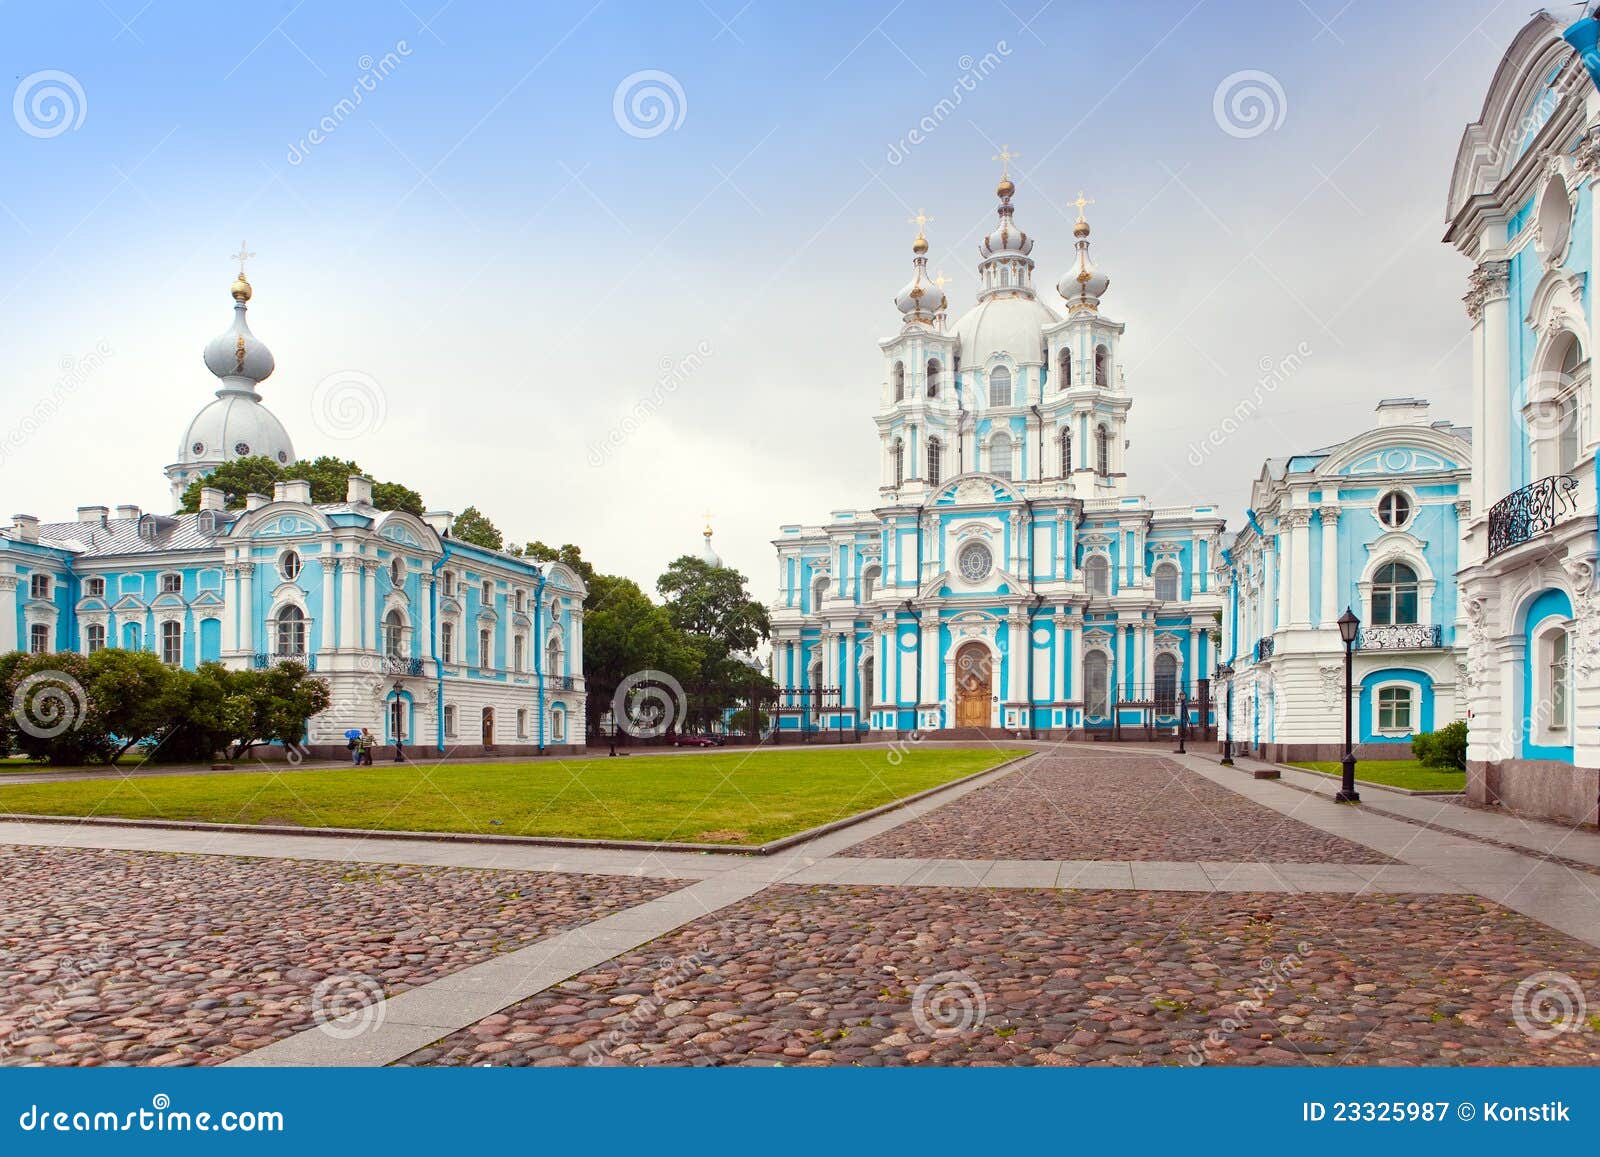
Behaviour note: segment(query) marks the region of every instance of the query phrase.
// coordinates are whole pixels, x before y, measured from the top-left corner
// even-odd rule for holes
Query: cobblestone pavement
[[[470,1026],[404,1059],[403,1064],[458,1065],[691,1064],[1021,1065],[1356,1064],[1594,1064],[1600,1061],[1600,1033],[1591,1028],[1538,1043],[1519,1029],[1514,1012],[1519,982],[1538,973],[1561,972],[1590,993],[1600,991],[1600,966],[1593,949],[1492,903],[1465,896],[1299,896],[1239,893],[1039,892],[987,895],[964,889],[786,887],[773,888]]]
[[[1113,757],[1047,756],[930,814],[861,843],[841,854],[852,857],[1064,860],[1393,863],[1390,857],[1324,832],[1252,802],[1154,755],[1129,754]]]
[[[433,981],[504,951],[674,890],[680,882],[625,877],[336,863],[83,849],[0,848],[0,1063],[60,1065],[184,1065],[216,1063],[313,1025],[316,1005],[335,1014],[361,1005],[379,991],[390,994]]]

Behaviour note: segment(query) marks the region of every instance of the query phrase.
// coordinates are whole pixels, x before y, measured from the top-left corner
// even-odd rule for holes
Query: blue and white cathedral
[[[885,373],[875,408],[883,477],[872,509],[836,511],[823,525],[784,525],[777,546],[779,597],[772,610],[774,678],[783,690],[778,723],[782,729],[852,729],[887,734],[979,729],[1052,736],[1172,726],[1183,709],[1196,719],[1202,684],[1215,661],[1213,633],[1223,604],[1213,575],[1223,521],[1215,505],[1157,505],[1129,489],[1125,465],[1130,396],[1122,370],[1124,326],[1101,309],[1110,282],[1090,258],[1090,228],[1079,196],[1074,250],[1056,287],[1061,305],[1048,304],[1034,288],[1034,238],[1016,224],[1013,181],[1001,177],[996,224],[979,245],[977,301],[952,325],[941,279],[929,279],[925,231],[913,243],[913,277],[896,298],[899,330],[880,343]]]
[[[309,481],[279,482],[272,495],[250,494],[239,511],[218,488],[202,487],[198,513],[163,514],[129,506],[81,506],[71,521],[47,521],[21,513],[0,534],[0,651],[92,653],[108,646],[153,652],[171,666],[189,668],[210,660],[244,670],[298,661],[329,683],[333,704],[310,722],[306,745],[314,755],[342,753],[347,729],[369,728],[380,743],[458,754],[580,749],[585,743],[582,652],[584,583],[570,569],[482,548],[451,537],[453,515],[442,510],[419,517],[375,507],[371,479],[351,476],[343,502],[312,503]],[[275,370],[274,356],[246,323],[252,288],[242,272],[234,283],[232,324],[205,347],[204,362],[220,384],[215,397],[187,424],[175,459],[166,469],[175,508],[188,485],[224,462],[255,455],[289,465],[296,460],[286,427],[262,404],[260,386]]]

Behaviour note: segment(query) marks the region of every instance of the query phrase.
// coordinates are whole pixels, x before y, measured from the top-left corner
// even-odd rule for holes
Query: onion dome
[[[1015,224],[1012,202],[1015,186],[1008,173],[1009,161],[1017,155],[1004,146],[996,158],[1003,162],[1002,176],[996,189],[999,201],[996,227],[980,241],[979,288],[977,297],[980,302],[995,297],[1033,298],[1032,276],[1034,267],[1030,256],[1035,240]]]
[[[980,254],[986,258],[999,254],[1030,254],[1034,245],[1033,239],[1017,227],[1014,221],[1014,211],[1011,200],[1016,188],[1010,178],[1006,177],[1000,181],[996,191],[1000,201],[997,211],[999,220],[994,230],[980,242]]]
[[[1076,239],[1076,255],[1073,265],[1056,285],[1070,312],[1096,311],[1103,295],[1109,287],[1109,278],[1095,267],[1089,256],[1090,227],[1083,214],[1084,207],[1092,202],[1080,193],[1077,201],[1078,215],[1073,232]]]
[[[927,259],[928,243],[921,227],[930,219],[920,212],[913,221],[919,225],[919,233],[913,244],[914,272],[912,280],[896,295],[895,303],[907,325],[914,324],[930,325],[947,309],[947,300],[940,285],[929,279],[927,272]]]
[[[247,393],[257,398],[255,387],[274,372],[275,361],[271,352],[250,330],[247,320],[247,304],[254,292],[242,272],[231,288],[231,293],[235,301],[233,322],[230,327],[207,344],[203,356],[207,368],[222,381],[224,391]]]
[[[723,567],[721,558],[712,545],[713,530],[708,520],[702,533],[704,542],[701,554],[702,561],[713,567]]]

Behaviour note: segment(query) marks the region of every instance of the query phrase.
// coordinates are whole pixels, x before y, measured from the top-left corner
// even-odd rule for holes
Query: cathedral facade
[[[1215,658],[1222,602],[1215,576],[1223,519],[1213,505],[1157,505],[1129,488],[1126,465],[1131,397],[1123,371],[1124,325],[1101,309],[1110,282],[1090,259],[1090,229],[1080,195],[1071,260],[1056,286],[1061,305],[1048,304],[1034,286],[1034,239],[1015,222],[1013,181],[1001,178],[995,227],[979,244],[977,301],[952,324],[941,280],[928,277],[928,242],[921,228],[913,245],[913,278],[897,296],[898,331],[880,343],[884,371],[874,416],[883,474],[871,509],[835,511],[823,524],[784,526],[777,541],[779,597],[771,613],[779,731],[832,730],[896,734],[958,730],[1057,735],[1170,731],[1181,714],[1198,723]]]
[[[306,745],[313,755],[343,754],[347,731],[367,727],[382,744],[443,753],[570,751],[585,745],[582,645],[584,583],[561,563],[539,563],[456,540],[449,511],[412,514],[376,508],[370,479],[351,476],[343,502],[314,503],[309,481],[279,482],[271,495],[250,494],[241,510],[220,490],[202,487],[198,512],[166,514],[130,507],[82,506],[71,521],[46,521],[20,513],[0,534],[0,651],[91,653],[109,647],[150,651],[175,668],[215,661],[240,670],[291,661],[308,667],[329,684],[333,704],[310,722]],[[274,371],[274,357],[246,323],[252,289],[242,272],[233,286],[233,323],[205,347],[204,362],[220,382],[215,396],[186,427],[177,455],[166,469],[175,508],[187,486],[224,462],[262,455],[287,466],[296,460],[287,430],[262,403],[260,384]]]

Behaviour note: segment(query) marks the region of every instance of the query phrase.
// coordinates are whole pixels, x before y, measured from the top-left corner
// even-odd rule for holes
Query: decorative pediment
[[[158,609],[175,607],[181,609],[185,604],[184,600],[181,595],[170,592],[166,592],[157,596],[153,603],[154,607]]]
[[[225,599],[215,590],[204,590],[193,601],[192,605],[196,607],[217,608],[225,607]]]
[[[1100,627],[1084,630],[1083,637],[1085,647],[1109,651],[1113,649],[1115,637],[1111,629]]]
[[[309,536],[319,534],[322,528],[316,521],[306,516],[287,512],[268,519],[257,526],[252,533],[253,538],[273,537]]]
[[[1086,531],[1079,534],[1078,543],[1086,548],[1097,549],[1106,549],[1115,541],[1116,535],[1101,531]]]
[[[1179,636],[1168,634],[1157,634],[1153,641],[1153,648],[1157,654],[1170,654],[1181,658],[1183,650],[1183,644]]]
[[[1148,547],[1153,558],[1162,559],[1176,558],[1182,555],[1184,544],[1175,542],[1151,542]]]
[[[142,611],[146,609],[146,605],[141,598],[133,594],[124,594],[112,605],[116,611]]]
[[[1018,501],[1016,493],[1009,483],[995,475],[973,473],[960,476],[943,485],[931,498],[929,505],[940,507],[974,505],[1010,504]]]
[[[439,617],[452,616],[459,616],[462,612],[461,603],[453,596],[444,596],[439,603]]]
[[[393,542],[410,547],[421,549],[423,544],[417,535],[404,522],[389,520],[379,532],[380,537]]]
[[[1350,476],[1414,473],[1456,470],[1462,468],[1459,464],[1434,451],[1411,446],[1391,446],[1362,455],[1338,472]]]

